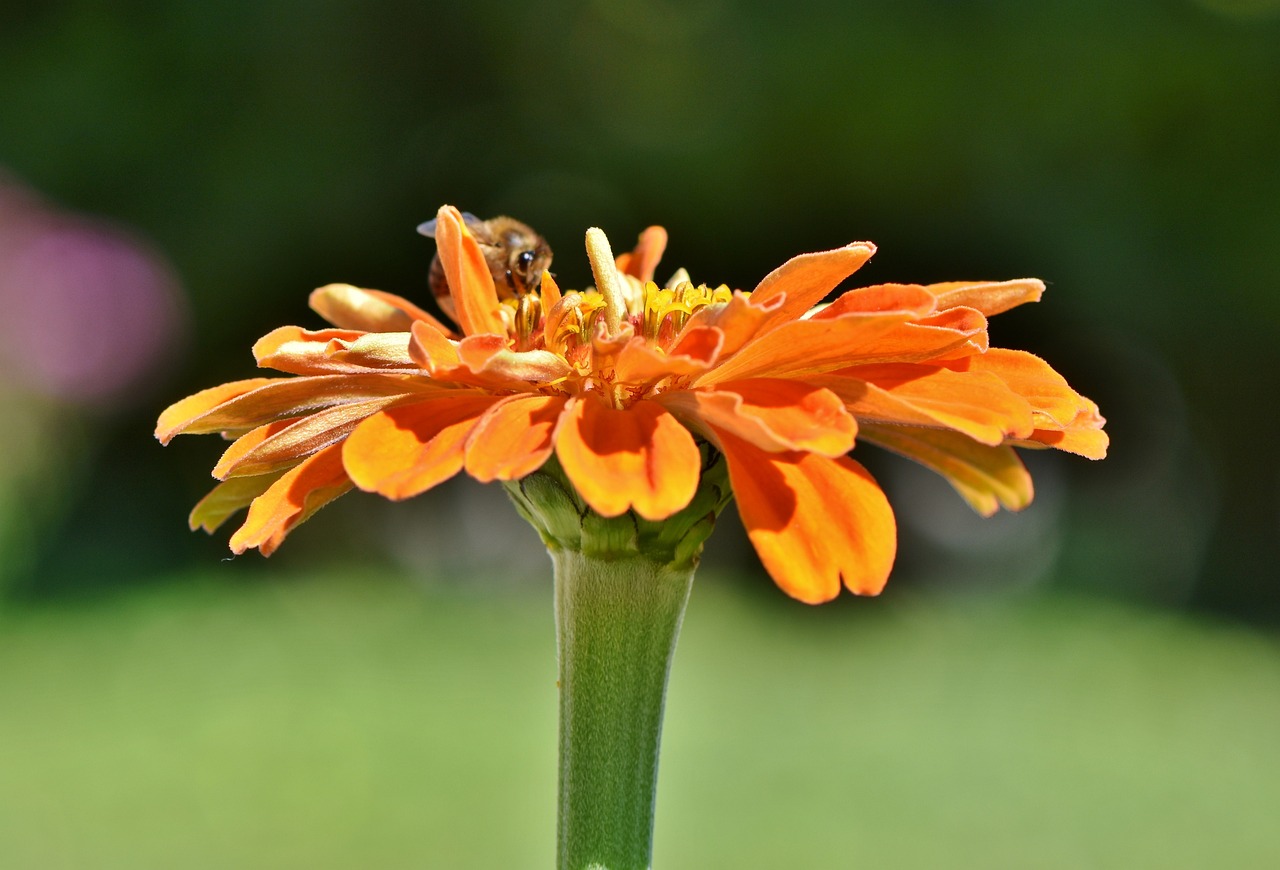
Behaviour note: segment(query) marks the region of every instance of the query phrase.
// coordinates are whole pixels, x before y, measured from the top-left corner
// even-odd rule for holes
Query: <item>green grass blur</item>
[[[1060,595],[990,601],[912,593],[815,609],[755,596],[714,574],[699,578],[682,638],[668,704],[655,864],[665,868],[881,867],[888,868],[1264,868],[1280,863],[1274,808],[1280,804],[1280,646],[1251,631]],[[554,830],[555,663],[550,597],[542,587],[483,595],[471,586],[415,585],[394,576],[293,575],[245,586],[210,571],[164,586],[67,608],[27,605],[0,615],[0,864],[6,868],[477,868],[550,866]]]

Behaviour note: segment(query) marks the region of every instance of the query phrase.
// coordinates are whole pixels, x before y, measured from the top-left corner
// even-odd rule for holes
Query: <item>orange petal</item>
[[[1044,283],[1037,279],[1017,279],[1003,282],[953,282],[928,285],[926,289],[936,297],[938,309],[962,306],[975,309],[987,316],[993,316],[1025,303],[1039,301],[1045,289]]]
[[[258,428],[236,440],[223,455],[213,470],[213,475],[218,478],[265,474],[297,461],[347,436],[360,422],[403,397],[384,397],[376,399],[342,404],[301,418],[281,421]]]
[[[909,311],[869,314],[853,313],[829,320],[802,320],[785,323],[752,340],[736,354],[694,381],[694,386],[709,386],[731,380],[762,377],[779,377],[818,373],[847,366],[859,360],[860,350],[913,316]]]
[[[1070,424],[1081,411],[1087,410],[1093,404],[1070,387],[1066,380],[1043,360],[1027,352],[993,347],[986,353],[946,362],[947,367],[958,371],[983,372],[996,376],[1015,392],[1027,400],[1035,411],[1062,426]]]
[[[813,319],[830,319],[849,313],[869,313],[893,311],[910,311],[919,317],[927,316],[936,309],[936,300],[923,286],[906,284],[881,284],[849,290],[839,296],[830,304],[814,313]]]
[[[346,439],[343,454],[345,465],[354,483],[363,490],[376,492],[395,501],[412,497],[452,477],[463,467],[465,442],[477,421],[499,398],[490,394],[460,393],[395,407],[378,413],[361,422]]]
[[[237,512],[249,506],[251,502],[266,491],[285,471],[275,473],[236,478],[219,483],[194,507],[189,517],[189,527],[193,531],[199,528],[211,533]]]
[[[805,451],[832,457],[842,455],[853,448],[857,425],[841,400],[831,391],[793,380],[777,379],[757,379],[720,384],[714,391],[670,391],[660,395],[655,399],[684,418],[699,421],[698,431],[714,430],[727,431],[766,452]]]
[[[351,483],[343,467],[341,456],[341,445],[335,444],[310,457],[283,475],[251,504],[245,523],[230,539],[230,548],[238,554],[256,546],[264,556],[270,556],[291,530],[314,514],[317,510],[351,489]]]
[[[711,305],[696,311],[687,323],[681,337],[682,344],[684,336],[700,328],[717,328],[723,335],[719,355],[726,358],[735,353],[759,333],[771,319],[784,300],[782,296],[776,296],[768,303],[759,302],[740,291],[734,291],[730,301],[723,305]]]
[[[426,323],[416,323],[411,330],[411,339],[409,345],[409,353],[412,360],[432,377],[439,371],[455,368],[460,365],[457,343],[448,338],[445,331]]]
[[[1106,420],[1099,414],[1097,405],[1086,399],[1086,406],[1082,408],[1072,421],[1064,427],[1038,428],[1033,432],[1025,446],[1048,446],[1095,460],[1105,458],[1109,445],[1109,437],[1101,430]]]
[[[571,401],[556,436],[555,450],[562,467],[583,499],[598,513],[607,517],[617,516],[632,508],[643,518],[656,521],[665,519],[688,505],[697,489],[702,458],[693,437],[664,407],[649,401],[639,401],[624,410],[611,408],[591,394]]]
[[[615,365],[615,383],[631,385],[651,384],[665,377],[676,375],[685,376],[702,374],[711,368],[723,338],[719,330],[708,328],[698,328],[682,336],[678,350],[668,354],[653,346],[643,338],[637,337],[628,342],[618,355]]]
[[[435,237],[437,241],[439,258],[444,268],[459,325],[465,335],[486,334],[506,335],[506,329],[500,313],[500,306],[492,275],[482,251],[456,208],[443,205],[438,213]]]
[[[820,603],[837,597],[842,584],[856,594],[878,594],[887,581],[896,553],[896,526],[891,507],[878,485],[862,466],[848,457],[830,458],[808,453],[767,453],[725,432],[721,437],[740,516],[761,561],[780,588],[790,596],[807,603]]]
[[[554,433],[566,401],[566,396],[512,396],[493,405],[472,430],[466,446],[465,467],[468,474],[481,482],[518,479],[534,472],[544,464],[552,453]]]
[[[998,446],[1007,437],[1026,437],[1034,430],[1031,406],[997,377],[980,372],[958,372],[935,366],[903,364],[881,364],[843,369],[835,376],[814,379],[836,392],[858,420],[946,427],[957,430],[982,443]]]
[[[176,435],[187,431],[190,426],[214,409],[264,386],[275,383],[288,383],[291,379],[255,378],[228,383],[204,390],[171,405],[160,414],[155,431],[155,437],[163,444],[168,444]],[[221,429],[203,429],[199,432],[215,432]]]
[[[636,247],[633,252],[619,256],[616,261],[619,272],[633,276],[643,283],[652,280],[658,263],[664,253],[668,238],[666,230],[660,226],[650,226],[641,233]]]
[[[388,332],[408,332],[414,322],[427,322],[447,333],[448,329],[429,313],[396,295],[379,291],[359,288],[346,284],[331,284],[313,291],[310,297],[310,307],[332,324],[342,329],[379,333]]]
[[[800,255],[791,259],[764,278],[752,293],[753,304],[761,305],[781,296],[786,298],[771,316],[768,322],[775,325],[799,318],[865,263],[875,253],[875,246],[862,241],[833,250]]]
[[[259,365],[299,375],[354,374],[370,372],[417,374],[419,369],[409,354],[409,336],[408,332],[366,333],[335,329],[311,331],[292,326],[277,328],[254,344],[253,351]]]
[[[572,369],[562,357],[546,350],[511,351],[507,340],[499,336],[487,335],[465,337],[457,346],[460,360],[472,373],[490,375],[495,383],[533,384],[544,385],[555,381],[572,373]]]
[[[989,517],[1001,507],[1016,511],[1028,505],[1032,500],[1034,492],[1031,478],[1012,447],[983,445],[958,432],[906,426],[879,425],[864,422],[860,430],[860,438],[905,456],[941,474],[978,513]]]
[[[237,390],[229,390],[231,397],[164,430],[170,437],[179,432],[202,434],[230,431],[244,431],[266,423],[335,405],[368,399],[439,391],[440,387],[429,382],[397,375],[333,375],[237,382],[226,387],[257,383],[257,387],[239,394]],[[176,422],[187,411],[207,405],[210,399],[219,397],[215,387],[177,404],[166,411],[160,420],[163,425],[172,417]],[[191,409],[183,407],[185,402],[192,402]]]
[[[542,311],[549,312],[562,297],[560,289],[549,271],[544,271],[542,275],[540,291]]]

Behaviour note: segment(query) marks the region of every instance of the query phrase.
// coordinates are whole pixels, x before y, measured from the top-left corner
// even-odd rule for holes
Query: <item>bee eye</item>
[[[519,254],[517,260],[520,269],[527,270],[531,268],[534,262],[535,258],[534,252],[526,250]]]

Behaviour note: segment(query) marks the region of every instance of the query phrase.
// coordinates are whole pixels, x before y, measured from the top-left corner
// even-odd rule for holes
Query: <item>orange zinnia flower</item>
[[[268,556],[294,527],[353,486],[397,500],[417,495],[463,470],[480,481],[514,481],[538,470],[554,455],[585,503],[605,518],[628,512],[660,522],[688,506],[699,484],[701,438],[723,454],[744,525],[767,570],[786,593],[805,602],[829,601],[844,586],[862,595],[881,591],[897,550],[895,521],[885,495],[863,467],[847,455],[858,438],[897,451],[941,473],[977,511],[1018,510],[1032,500],[1032,483],[1012,446],[1051,447],[1101,459],[1108,444],[1097,409],[1042,360],[1026,352],[988,347],[986,317],[1039,298],[1045,286],[1037,280],[928,285],[886,284],[849,290],[824,307],[814,307],[874,253],[868,242],[795,257],[764,278],[752,293],[692,284],[681,271],[662,288],[651,281],[667,239],[659,226],[644,231],[634,252],[614,258],[602,233],[587,233],[597,289],[562,293],[546,272],[538,292],[500,301],[483,255],[456,208],[439,211],[436,235],[460,333],[398,296],[334,284],[313,292],[310,305],[337,328],[315,331],[283,326],[253,347],[259,365],[295,376],[238,381],[198,393],[166,409],[156,429],[162,443],[180,433],[220,433],[234,440],[212,472],[222,481],[193,509],[191,524],[211,531],[247,505],[248,517],[229,542],[236,553],[255,547]]]

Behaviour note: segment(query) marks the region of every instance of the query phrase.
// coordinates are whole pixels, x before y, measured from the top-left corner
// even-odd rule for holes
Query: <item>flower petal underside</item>
[[[427,322],[447,333],[449,329],[429,313],[399,296],[381,291],[359,288],[346,284],[331,284],[313,291],[310,297],[310,307],[337,328],[372,333],[409,332],[414,322]]]
[[[334,444],[315,454],[285,473],[251,504],[245,523],[230,538],[230,547],[237,555],[255,546],[265,556],[270,556],[292,529],[309,518],[322,507],[351,489],[352,485],[343,466],[341,444]]]
[[[991,516],[1001,507],[1013,511],[1020,510],[1032,502],[1034,491],[1031,478],[1014,449],[1007,445],[991,446],[978,443],[960,432],[907,426],[882,425],[863,422],[860,431],[861,439],[898,453],[921,464],[943,476],[981,516]]]

